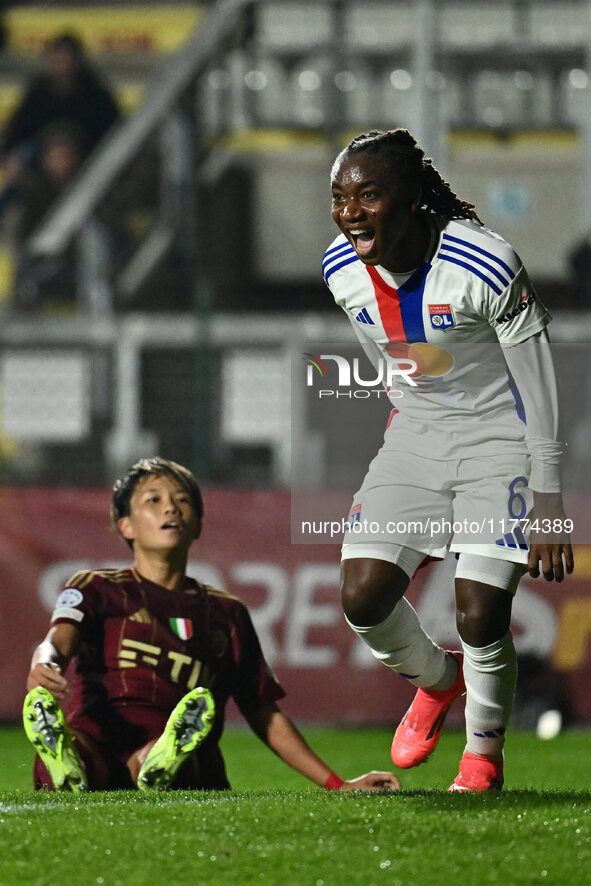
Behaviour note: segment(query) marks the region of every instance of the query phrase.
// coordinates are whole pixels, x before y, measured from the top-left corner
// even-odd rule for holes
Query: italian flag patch
[[[170,618],[169,623],[172,630],[176,636],[183,640],[189,640],[193,635],[193,628],[192,623],[189,619],[179,618]]]

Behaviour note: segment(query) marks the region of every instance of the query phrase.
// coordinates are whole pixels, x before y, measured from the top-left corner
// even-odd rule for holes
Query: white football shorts
[[[527,454],[474,455],[453,460],[440,461],[411,453],[382,448],[372,462],[362,485],[354,498],[343,542],[342,559],[366,557],[391,561],[399,546],[435,557],[443,557],[449,552],[466,553],[527,564],[529,532],[527,522],[532,510],[533,496],[528,486],[529,458]],[[396,546],[388,556],[388,545]]]

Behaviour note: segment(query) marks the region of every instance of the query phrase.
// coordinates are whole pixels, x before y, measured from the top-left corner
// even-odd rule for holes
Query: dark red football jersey
[[[147,741],[160,734],[173,707],[190,690],[198,685],[211,689],[216,707],[215,727],[198,753],[207,764],[202,787],[227,787],[223,763],[217,746],[224,726],[224,709],[231,696],[245,715],[281,698],[285,694],[266,663],[246,606],[235,597],[188,579],[186,591],[170,591],[146,579],[133,569],[88,571],[75,574],[58,597],[51,624],[67,622],[80,629],[80,644],[74,666],[67,716],[69,724],[112,752],[123,761]]]

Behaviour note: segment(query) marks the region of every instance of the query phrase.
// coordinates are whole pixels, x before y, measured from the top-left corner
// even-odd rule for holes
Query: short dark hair
[[[47,40],[45,46],[45,50],[50,52],[53,50],[67,50],[75,57],[79,59],[84,55],[84,45],[82,39],[75,33],[71,31],[64,31]]]
[[[151,475],[171,477],[185,490],[190,494],[197,517],[201,521],[204,512],[203,499],[200,488],[193,474],[185,467],[173,461],[159,457],[143,458],[131,466],[124,476],[116,481],[113,487],[113,493],[110,513],[112,526],[117,529],[117,522],[130,514],[130,503],[132,495],[142,479]],[[132,543],[128,542],[129,546],[133,547]]]

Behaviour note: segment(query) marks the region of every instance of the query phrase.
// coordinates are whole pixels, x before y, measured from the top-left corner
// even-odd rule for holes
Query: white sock
[[[517,677],[517,660],[511,631],[498,641],[485,647],[479,648],[472,647],[462,641],[464,653],[464,677],[467,690],[465,711],[467,742],[465,750],[471,753],[497,759],[502,759],[506,728],[511,712]]]
[[[369,647],[376,658],[417,687],[431,689],[446,689],[453,683],[457,674],[457,665],[456,660],[435,643],[422,629],[416,612],[410,603],[403,596],[388,616],[380,623],[374,626],[361,627],[353,624],[347,619],[348,623],[353,630]]]

